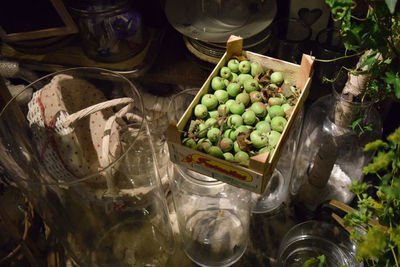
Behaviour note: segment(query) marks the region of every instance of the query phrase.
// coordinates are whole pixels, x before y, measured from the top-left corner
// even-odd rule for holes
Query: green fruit
[[[257,118],[256,115],[253,110],[248,110],[246,111],[242,114],[243,122],[248,125],[252,125],[256,122]]]
[[[271,118],[269,114],[268,113],[264,120],[265,121],[269,123],[271,122]],[[267,110],[268,110],[268,109],[267,108]]]
[[[253,77],[257,76],[262,73],[264,72],[263,68],[259,62],[252,62],[251,65],[251,74]]]
[[[195,141],[191,138],[184,138],[182,142],[183,145],[192,149],[197,149],[197,145]]]
[[[211,85],[212,89],[217,90],[223,90],[225,88],[225,84],[224,81],[221,77],[217,76],[213,77],[213,78],[211,82]]]
[[[208,128],[208,126],[212,125],[212,127],[218,127],[218,124],[216,118],[213,118],[212,117],[208,118],[205,122],[205,124]]]
[[[249,93],[255,91],[259,89],[259,85],[258,81],[257,81],[254,79],[246,79],[243,84],[245,91]]]
[[[234,114],[230,116],[229,117],[227,121],[228,128],[229,127],[237,128],[242,125],[243,125],[243,120],[242,116],[241,116],[237,114]]]
[[[246,152],[242,151],[240,151],[236,153],[234,157],[236,162],[237,160],[239,163],[239,164],[247,166],[249,163],[249,156]]]
[[[227,109],[228,113],[231,113],[230,108],[231,104],[235,102],[236,101],[232,99],[228,99],[225,103],[225,107],[226,106],[228,110]]]
[[[226,90],[229,95],[229,96],[234,97],[235,97],[240,93],[241,89],[240,85],[238,83],[234,82],[233,82],[228,85]]]
[[[239,101],[245,105],[246,107],[250,102],[250,97],[248,93],[244,92],[242,92],[237,95],[235,99],[238,101]]]
[[[251,103],[257,102],[261,102],[263,100],[262,93],[259,91],[252,91],[251,93],[250,91],[250,95],[249,93]]]
[[[271,119],[277,116],[284,116],[285,114],[285,112],[284,112],[282,107],[280,106],[275,106],[277,105],[273,106],[272,106],[267,109],[268,113],[268,115],[269,115]]]
[[[262,154],[268,152],[270,152],[270,148],[267,146],[262,148],[261,148],[258,153],[258,154]]]
[[[278,72],[273,72],[270,77],[271,82],[275,84],[281,84],[283,81],[283,75],[282,73],[277,71]]]
[[[218,90],[214,92],[214,96],[216,97],[220,104],[221,103],[225,103],[229,98],[228,92],[224,90]]]
[[[250,74],[246,74],[242,73],[238,75],[237,82],[239,85],[243,85],[246,80],[249,79],[253,79],[253,78]]]
[[[251,65],[249,61],[247,60],[242,60],[244,61],[240,61],[239,65],[239,69],[240,73],[244,73],[245,74],[249,73],[251,69]]]
[[[207,153],[212,156],[219,158],[223,158],[223,153],[221,149],[217,146],[211,146],[208,150],[208,152]]]
[[[230,68],[229,68],[225,66],[221,68],[220,71],[220,76],[223,78],[228,79],[230,77],[231,73],[231,72]]]
[[[233,149],[233,141],[229,138],[227,138],[225,137],[221,139],[219,146],[223,152],[227,152]]]
[[[218,100],[216,96],[212,94],[206,94],[202,96],[201,100],[201,104],[202,104],[206,106],[208,110],[212,110],[216,108],[218,104]]]
[[[287,121],[284,117],[280,116],[275,116],[277,117],[272,118],[271,122],[271,126],[272,130],[279,132],[283,132],[284,129],[287,123]]]
[[[270,97],[268,100],[268,104],[269,106],[282,105],[284,101],[284,99],[280,97]]]
[[[201,104],[197,104],[195,107],[194,112],[194,116],[195,114],[196,118],[203,119],[207,117],[208,113],[207,107],[205,105]]]
[[[269,139],[268,138],[268,134],[259,130],[255,130],[250,133],[250,140],[255,148],[260,148],[265,147],[268,143]]]
[[[206,137],[208,130],[208,128],[206,131],[207,125],[206,127],[205,123],[202,123],[198,125],[198,133],[197,137],[202,138]]]
[[[239,146],[238,142],[236,141],[234,141],[234,152],[236,153],[240,151],[242,151]]]
[[[232,137],[234,133],[234,129],[228,129],[224,131],[224,135],[222,135],[226,138],[230,138],[232,141]]]
[[[271,131],[271,127],[269,122],[263,121],[261,121],[257,123],[255,127],[256,127],[256,129],[262,132],[266,133]]]
[[[232,71],[231,72],[235,73],[239,72],[239,63],[240,63],[238,59],[232,58],[234,59],[230,59],[227,64],[228,68]]]
[[[217,143],[219,138],[220,132],[221,131],[217,128],[213,128],[209,129],[207,133],[207,137],[211,142],[215,144],[216,143]]]
[[[230,161],[234,161],[234,157],[232,153],[228,152],[224,152],[226,153],[223,153],[223,156],[225,160]]]
[[[216,118],[219,114],[217,110],[211,110],[213,111],[209,111],[208,114],[210,118]]]
[[[286,115],[286,112],[292,108],[292,107],[289,103],[285,103],[281,105],[281,106],[285,113]]]
[[[230,83],[229,79],[227,79],[223,78],[224,83],[225,87],[224,90]]]
[[[231,82],[236,82],[237,78],[238,78],[238,74],[237,74],[233,72],[231,72],[231,74],[229,78],[227,80]]]
[[[264,118],[266,116],[267,112],[267,110],[265,104],[261,102],[256,102],[251,105],[251,110],[254,111],[255,115],[259,118]]]
[[[229,113],[229,109],[227,108],[225,104],[220,104],[222,105],[219,105],[217,110],[219,115],[222,116],[227,115]]]
[[[202,138],[198,140],[197,145],[197,150],[202,151],[207,153],[209,149],[212,145],[211,141],[210,140],[205,138]]]
[[[281,135],[282,134],[276,131],[272,130],[268,135],[269,145],[272,149],[273,148],[276,146],[280,139]]]
[[[241,115],[245,110],[245,105],[240,101],[236,101],[230,105],[230,111],[232,114],[236,114]]]

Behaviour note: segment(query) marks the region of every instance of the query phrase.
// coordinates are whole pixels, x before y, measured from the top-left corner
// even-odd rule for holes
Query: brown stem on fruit
[[[220,132],[217,145],[219,147],[221,139],[222,139],[223,126],[224,126],[227,120],[226,117],[225,113],[221,118],[222,122],[220,126],[219,132]]]

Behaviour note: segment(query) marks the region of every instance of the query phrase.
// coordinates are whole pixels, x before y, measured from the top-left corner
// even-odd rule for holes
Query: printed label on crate
[[[225,164],[221,162],[213,160],[209,158],[199,154],[195,153],[191,150],[186,151],[183,147],[176,147],[175,145],[171,145],[170,153],[172,161],[185,167],[203,174],[225,182],[254,192],[258,192],[260,190],[262,181],[262,176],[248,172],[230,165]]]

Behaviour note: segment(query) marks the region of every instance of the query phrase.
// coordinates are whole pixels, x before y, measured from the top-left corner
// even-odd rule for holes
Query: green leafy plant
[[[344,218],[344,225],[352,227],[351,238],[356,241],[357,247],[357,256],[360,261],[362,260],[369,266],[400,266],[400,127],[387,137],[387,141],[377,140],[366,145],[364,151],[376,151],[375,156],[370,164],[364,167],[363,172],[365,174],[375,175],[378,180],[377,185],[372,188],[369,184],[356,182],[352,185],[350,189],[358,197],[357,208],[354,212],[347,214]],[[373,194],[366,192],[371,189],[375,190]]]
[[[349,92],[354,96],[359,96],[359,100],[366,97],[370,100],[379,101],[387,98],[400,99],[400,75],[398,67],[400,63],[400,7],[396,0],[330,0],[325,0],[327,4],[331,9],[332,17],[340,26],[341,35],[344,37],[344,44],[347,52],[345,57],[350,56],[360,56],[359,63],[355,69],[347,69],[350,74],[357,82],[351,83],[349,90],[344,89],[345,94]]]

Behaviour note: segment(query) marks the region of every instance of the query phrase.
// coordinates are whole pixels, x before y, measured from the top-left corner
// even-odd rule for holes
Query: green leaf
[[[365,53],[362,57],[362,63],[359,68],[359,69],[363,69],[364,66],[368,66],[368,70],[372,68],[372,66],[379,62],[379,61],[376,57],[377,52],[373,52],[373,53],[366,55]]]
[[[385,0],[385,2],[391,14],[394,14],[396,6],[397,0]]]
[[[379,139],[365,145],[364,149],[363,150],[364,152],[375,151],[381,148],[385,148],[389,145],[387,143]]]
[[[395,96],[399,99],[400,99],[400,76],[399,78],[396,72],[396,74],[390,71],[389,71],[384,74],[386,75],[383,79],[386,83],[391,84],[393,85],[394,89]]]

